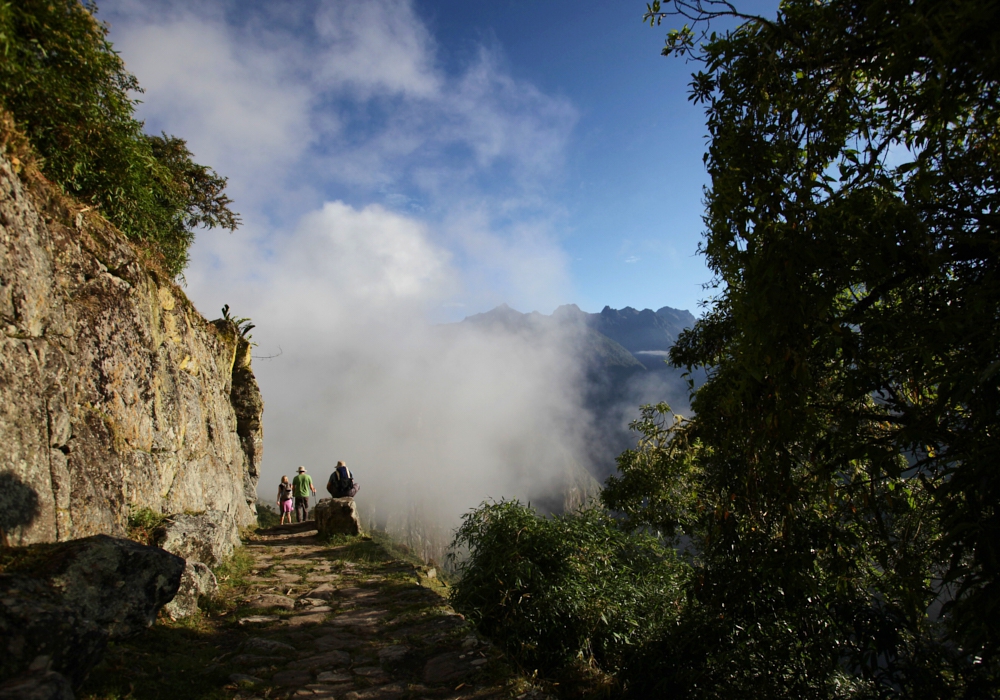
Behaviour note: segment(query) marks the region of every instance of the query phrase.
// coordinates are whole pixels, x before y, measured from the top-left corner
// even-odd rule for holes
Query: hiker
[[[283,475],[279,484],[278,497],[277,501],[279,513],[281,514],[281,519],[279,524],[285,524],[285,518],[288,517],[288,524],[291,524],[293,505],[293,488],[287,475]]]
[[[360,488],[344,461],[339,460],[327,484],[327,489],[333,498],[352,497],[357,493]]]
[[[311,476],[307,474],[304,466],[299,466],[297,475],[292,482],[295,504],[296,522],[302,522],[307,521],[310,491],[315,494],[316,490],[312,482]]]

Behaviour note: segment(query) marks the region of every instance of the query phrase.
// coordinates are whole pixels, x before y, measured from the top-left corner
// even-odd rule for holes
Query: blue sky
[[[111,38],[147,90],[139,110],[151,131],[165,130],[188,139],[198,158],[230,177],[232,194],[261,256],[282,245],[301,218],[332,200],[360,209],[375,204],[425,225],[461,280],[430,314],[438,320],[460,318],[506,301],[517,308],[549,313],[560,303],[576,303],[584,309],[673,306],[695,311],[710,275],[696,251],[701,231],[705,139],[704,114],[686,99],[692,64],[659,56],[666,27],[652,29],[641,22],[644,3],[504,0],[491,3],[435,2],[154,2],[105,0],[98,15],[112,24]],[[204,277],[215,260],[248,255],[242,244],[210,231],[194,249],[189,292],[196,302],[219,303]],[[478,243],[462,241],[464,228],[477,230]],[[769,3],[747,4],[747,8],[765,11]]]
[[[663,304],[693,310],[709,273],[695,253],[701,227],[701,198],[705,177],[701,159],[704,148],[704,116],[686,100],[690,65],[660,56],[664,32],[641,24],[642,2],[504,2],[485,4],[424,2],[421,6],[445,43],[460,52],[476,40],[500,47],[512,74],[535,84],[546,93],[562,96],[576,108],[578,119],[568,144],[565,171],[554,196],[565,208],[565,219],[561,221],[560,240],[568,255],[575,302],[588,311],[598,311],[604,305],[660,308]]]

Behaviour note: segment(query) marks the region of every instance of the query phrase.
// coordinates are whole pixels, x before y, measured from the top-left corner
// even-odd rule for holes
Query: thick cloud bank
[[[336,201],[306,216],[265,262],[255,258],[252,270],[228,265],[216,270],[245,291],[234,312],[252,314],[259,354],[281,351],[279,356],[254,362],[265,399],[265,456],[260,496],[271,501],[278,478],[305,464],[321,490],[336,459],[345,459],[363,486],[357,500],[365,517],[432,540],[428,553],[439,557],[442,544],[463,512],[487,498],[514,497],[529,500],[560,498],[581,479],[582,431],[587,419],[580,406],[580,371],[571,334],[554,329],[545,335],[520,335],[462,325],[439,326],[428,321],[429,314],[461,284],[448,252],[432,242],[427,226],[374,205],[358,210]],[[247,285],[245,274],[260,281]]]

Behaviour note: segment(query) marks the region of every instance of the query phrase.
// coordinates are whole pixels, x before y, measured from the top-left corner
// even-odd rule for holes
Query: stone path
[[[218,662],[233,670],[228,688],[234,698],[336,698],[346,700],[394,700],[408,698],[484,698],[537,697],[525,682],[516,680],[499,651],[477,636],[463,619],[449,607],[435,585],[418,566],[388,559],[378,545],[360,537],[338,547],[321,544],[308,523],[261,531],[245,549],[255,560],[244,598],[233,613],[235,624],[247,632],[243,642]]]

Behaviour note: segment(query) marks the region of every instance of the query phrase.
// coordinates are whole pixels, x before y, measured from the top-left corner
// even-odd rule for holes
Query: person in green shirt
[[[312,482],[311,476],[307,474],[304,466],[299,466],[297,475],[292,482],[293,493],[295,501],[295,506],[296,522],[302,522],[307,520],[310,493],[315,494],[316,490]]]

